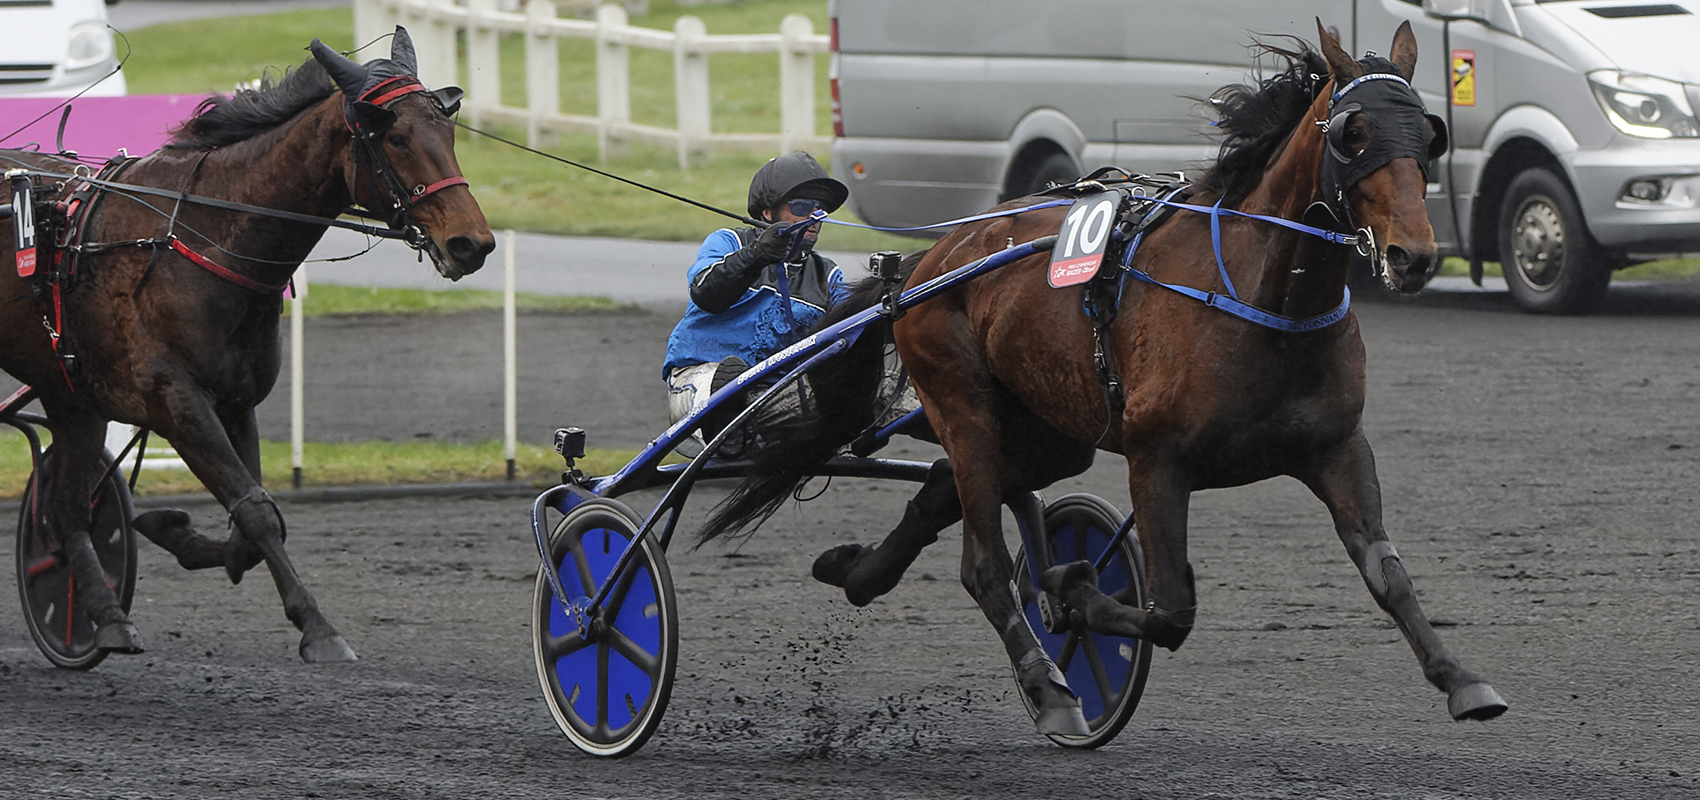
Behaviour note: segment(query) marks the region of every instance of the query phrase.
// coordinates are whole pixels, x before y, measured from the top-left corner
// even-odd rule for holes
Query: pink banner
[[[90,157],[112,157],[122,148],[135,157],[155,151],[169,139],[167,132],[192,114],[204,95],[132,95],[116,97],[84,97],[71,101],[72,110],[63,138],[65,148]],[[62,98],[0,98],[0,136],[4,136],[24,123],[52,110],[47,116],[0,142],[0,147],[19,148],[30,142],[39,143],[41,151],[50,153],[57,150],[57,132],[62,110],[53,110]]]

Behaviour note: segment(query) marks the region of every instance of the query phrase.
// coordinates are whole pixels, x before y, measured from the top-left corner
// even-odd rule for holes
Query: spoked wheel
[[[68,558],[47,526],[48,499],[53,495],[46,487],[53,473],[54,452],[50,447],[37,471],[32,473],[21,502],[16,551],[19,593],[29,630],[40,651],[57,667],[87,671],[104,660],[108,653],[95,647],[96,626],[79,602],[79,587],[73,576]],[[133,516],[130,494],[120,475],[115,472],[100,484],[91,515],[91,541],[121,608],[128,614],[132,602],[137,571],[137,541],[130,521]]]
[[[1152,655],[1152,645],[1142,640],[1090,632],[1080,623],[1070,623],[1058,634],[1045,631],[1037,601],[1038,595],[1027,571],[1024,549],[1016,555],[1019,594],[1032,629],[1080,699],[1090,733],[1084,736],[1048,735],[1059,746],[1094,749],[1112,740],[1130,720],[1142,696]],[[1072,494],[1047,505],[1043,513],[1044,537],[1050,548],[1048,564],[1061,564],[1079,560],[1097,560],[1125,518],[1109,502],[1089,494]],[[1139,608],[1145,605],[1143,562],[1134,533],[1130,533],[1099,577],[1098,587],[1106,594]],[[1021,693],[1030,714],[1037,718],[1038,709]]]
[[[540,567],[534,595],[534,648],[539,678],[546,701],[560,729],[580,749],[595,756],[622,757],[638,751],[658,727],[670,696],[677,661],[678,627],[674,589],[662,548],[646,538],[621,576],[610,574],[642,522],[627,506],[606,498],[592,498],[572,509],[556,527],[549,540],[550,564]],[[578,621],[555,596],[543,569],[555,569],[567,594],[577,600],[593,597],[597,589],[611,578],[617,581],[600,615],[590,621],[588,635],[581,636]]]

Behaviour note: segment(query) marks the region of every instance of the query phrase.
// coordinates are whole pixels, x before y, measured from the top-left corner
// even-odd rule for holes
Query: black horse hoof
[[[1455,721],[1471,720],[1485,721],[1500,716],[1508,709],[1508,705],[1496,691],[1487,683],[1473,683],[1455,689],[1449,693],[1448,710]]]
[[[178,509],[156,509],[136,516],[132,521],[133,527],[150,541],[176,556],[180,565],[186,569],[195,570],[221,566],[225,563],[221,544],[197,533],[193,528],[190,514]]]
[[[138,629],[128,621],[103,624],[98,627],[95,634],[95,645],[100,651],[123,654],[139,654],[145,651]]]
[[[244,537],[239,528],[234,528],[222,548],[222,560],[229,578],[233,585],[240,583],[245,572],[263,562],[264,558],[263,552]]]
[[[1070,588],[1082,584],[1095,586],[1098,578],[1096,570],[1090,562],[1082,560],[1049,567],[1042,573],[1040,582],[1044,591],[1059,599],[1063,599]]]
[[[299,654],[303,661],[308,663],[351,662],[358,660],[353,650],[340,635],[334,634],[309,643],[304,638],[299,649]]]
[[[859,544],[847,544],[837,546],[821,554],[815,561],[812,568],[812,577],[821,583],[842,588],[848,581],[849,574],[855,563],[867,548]]]

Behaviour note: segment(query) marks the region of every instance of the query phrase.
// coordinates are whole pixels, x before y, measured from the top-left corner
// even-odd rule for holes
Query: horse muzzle
[[[1394,242],[1376,254],[1384,284],[1393,291],[1404,294],[1414,294],[1426,287],[1436,273],[1441,262],[1434,245],[1431,241],[1426,247],[1408,247]]]
[[[489,231],[480,231],[469,234],[455,235],[439,241],[436,237],[427,236],[422,247],[431,258],[436,269],[445,278],[456,280],[477,271],[482,267],[487,256],[494,250],[496,245],[494,236]]]

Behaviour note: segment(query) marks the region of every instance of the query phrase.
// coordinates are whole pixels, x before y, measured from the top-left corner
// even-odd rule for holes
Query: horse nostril
[[[495,242],[493,237],[486,237],[454,236],[447,240],[446,247],[451,256],[463,262],[480,261],[495,248]]]
[[[1385,251],[1387,263],[1392,267],[1404,272],[1410,266],[1413,260],[1412,254],[1404,248],[1397,245],[1389,245]]]

